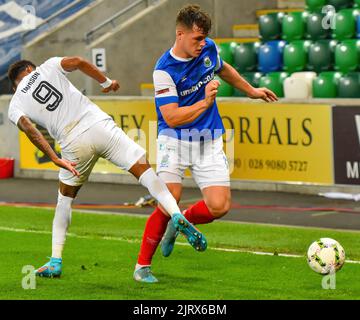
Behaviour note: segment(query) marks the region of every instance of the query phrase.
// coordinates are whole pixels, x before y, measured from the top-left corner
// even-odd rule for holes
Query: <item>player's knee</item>
[[[209,210],[211,213],[215,218],[216,219],[218,219],[222,217],[228,213],[231,207],[231,200],[229,199],[218,199],[216,200],[212,200],[208,205]]]

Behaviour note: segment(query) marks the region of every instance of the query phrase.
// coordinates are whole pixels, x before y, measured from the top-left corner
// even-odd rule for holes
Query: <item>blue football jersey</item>
[[[174,136],[179,139],[196,139],[197,136],[201,136],[205,139],[214,139],[219,137],[225,132],[222,120],[219,114],[216,102],[191,123],[186,124],[172,129],[168,126],[161,113],[160,107],[170,103],[178,103],[179,107],[183,107],[190,106],[205,98],[205,87],[223,67],[223,62],[219,55],[216,45],[210,38],[206,38],[206,44],[203,48],[201,54],[195,58],[186,59],[175,56],[171,49],[166,52],[158,61],[153,74],[155,90],[155,101],[158,120],[158,134]]]

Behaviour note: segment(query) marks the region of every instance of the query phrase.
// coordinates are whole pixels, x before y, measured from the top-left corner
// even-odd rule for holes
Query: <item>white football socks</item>
[[[63,196],[59,190],[58,195],[58,200],[56,208],[53,222],[52,237],[52,257],[57,258],[61,258],[66,236],[67,229],[71,222],[71,209],[72,203],[74,199],[69,197]]]
[[[175,213],[181,213],[176,201],[168,189],[165,183],[158,177],[153,169],[149,168],[139,177],[139,181],[143,186],[147,188],[150,193],[161,205],[167,212],[171,217]]]

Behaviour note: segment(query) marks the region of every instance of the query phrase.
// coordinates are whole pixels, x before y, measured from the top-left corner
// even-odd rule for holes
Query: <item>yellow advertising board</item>
[[[224,134],[225,146],[225,151],[228,157],[232,179],[280,181],[333,184],[333,176],[331,118],[331,105],[289,104],[242,103],[230,101],[219,101],[219,110],[228,133]],[[93,100],[103,110],[113,117],[114,121],[134,140],[148,150],[147,155],[151,164],[155,166],[156,158],[156,113],[153,99],[145,100]],[[41,153],[28,141],[25,135],[20,133],[21,161],[20,165],[22,169],[35,169],[58,170],[53,164],[45,159]],[[100,173],[125,173],[105,160],[100,159],[93,171]]]
[[[266,104],[262,103],[254,104],[247,103],[221,102],[219,108],[226,129],[233,129],[227,135],[230,143],[226,144],[226,149],[233,144],[234,151],[226,150],[232,172],[232,179],[259,180],[301,182],[329,184],[333,184],[333,177],[331,107],[327,105],[295,104]]]

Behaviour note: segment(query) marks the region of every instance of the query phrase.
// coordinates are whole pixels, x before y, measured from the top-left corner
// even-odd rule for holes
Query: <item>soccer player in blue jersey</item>
[[[185,169],[189,168],[195,181],[202,191],[203,199],[183,212],[186,219],[193,224],[204,224],[220,218],[228,212],[231,206],[230,178],[227,160],[223,150],[222,136],[225,131],[215,100],[220,82],[213,79],[216,74],[237,89],[246,93],[249,98],[263,100],[267,102],[277,101],[277,96],[268,88],[254,88],[231,66],[221,59],[214,41],[207,37],[211,28],[211,18],[197,5],[187,5],[179,11],[176,22],[176,40],[174,46],[158,60],[153,75],[155,90],[155,100],[158,119],[157,173],[167,185],[176,200],[180,200]],[[159,205],[147,220],[134,277],[136,281],[157,282],[150,269],[152,258],[162,238],[161,249],[164,256],[169,256],[172,252],[178,231],[164,209]],[[198,246],[195,250],[202,251],[206,248]]]

